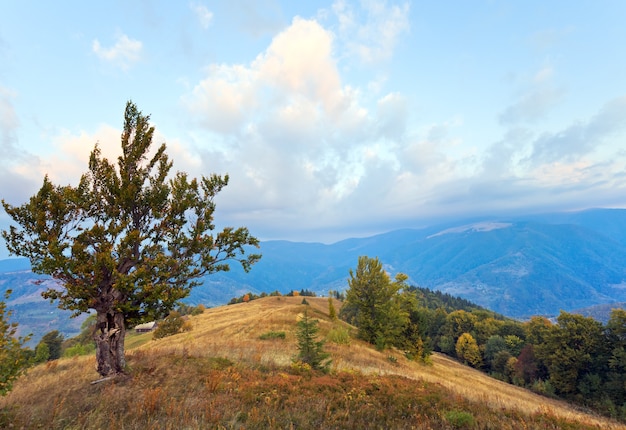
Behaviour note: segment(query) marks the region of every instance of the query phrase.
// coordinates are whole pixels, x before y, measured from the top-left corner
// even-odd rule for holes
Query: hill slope
[[[333,372],[327,375],[289,366],[296,353],[295,324],[305,307],[299,297],[269,297],[247,303],[211,309],[192,319],[193,331],[155,341],[150,341],[128,352],[130,376],[93,385],[89,382],[97,378],[93,357],[78,357],[38,366],[16,384],[14,391],[0,401],[0,427],[51,428],[124,428],[128,429],[221,428],[444,428],[617,429],[625,427],[611,421],[583,413],[562,402],[554,401],[493,379],[437,354],[433,355],[432,366],[410,362],[394,351],[378,352],[353,338],[349,344],[326,343],[326,350],[332,354]],[[326,299],[308,298],[310,315],[320,320],[321,335],[326,336],[331,329],[351,329],[346,324],[328,320]],[[285,339],[260,340],[258,336],[269,331],[285,331]]]

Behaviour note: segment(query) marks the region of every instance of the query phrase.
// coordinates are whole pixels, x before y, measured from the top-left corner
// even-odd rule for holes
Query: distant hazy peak
[[[483,221],[481,222],[455,227],[444,230],[429,236],[426,238],[430,238],[447,234],[456,234],[465,232],[469,231],[474,232],[485,232],[499,229],[508,228],[513,224],[509,223],[497,222]]]

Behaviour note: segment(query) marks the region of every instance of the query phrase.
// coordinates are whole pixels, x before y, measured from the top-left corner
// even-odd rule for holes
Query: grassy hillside
[[[295,324],[305,308],[300,297],[269,297],[245,303],[209,309],[203,314],[192,318],[193,331],[153,341],[150,334],[128,336],[128,376],[96,384],[95,359],[91,356],[64,359],[32,368],[9,395],[0,399],[0,427],[64,429],[194,429],[198,428],[251,429],[279,428],[316,429],[325,428],[540,429],[616,429],[625,427],[602,418],[587,414],[568,405],[498,381],[438,354],[433,355],[431,365],[410,362],[394,350],[379,352],[352,338],[348,343],[333,343],[328,339],[340,339],[337,333],[356,332],[343,322],[331,322],[327,315],[327,298],[308,298],[310,316],[320,320],[321,334],[327,337],[326,350],[331,353],[333,361],[331,374],[312,372],[291,364],[296,353]],[[285,338],[259,339],[269,332],[285,332]]]

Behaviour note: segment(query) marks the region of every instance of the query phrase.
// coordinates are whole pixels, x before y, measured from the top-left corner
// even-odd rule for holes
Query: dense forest
[[[360,257],[356,271],[350,271],[349,287],[339,316],[358,327],[358,336],[379,348],[395,347],[404,351],[408,357],[427,361],[431,351],[441,352],[499,379],[549,396],[562,398],[590,408],[615,418],[626,420],[626,310],[615,309],[606,324],[585,316],[562,312],[554,323],[543,317],[534,317],[524,322],[509,319],[459,298],[406,284],[407,276],[399,273],[392,281],[377,258]]]
[[[433,308],[420,305],[411,314],[411,320],[419,324],[423,339],[430,349],[444,353],[500,379],[549,396],[557,396],[597,410],[616,418],[626,419],[626,310],[614,310],[606,326],[590,317],[562,312],[554,323],[544,317],[534,317],[525,323],[502,318],[488,311],[475,309],[446,311],[443,307]]]

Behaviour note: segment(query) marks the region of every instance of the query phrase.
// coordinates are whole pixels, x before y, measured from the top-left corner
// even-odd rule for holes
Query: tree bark
[[[110,311],[106,312],[97,312],[97,324],[94,336],[96,347],[96,353],[97,369],[98,373],[104,377],[114,376],[118,374],[123,374],[126,365],[124,349],[125,327],[123,314],[119,312]]]

